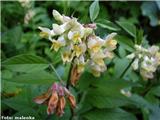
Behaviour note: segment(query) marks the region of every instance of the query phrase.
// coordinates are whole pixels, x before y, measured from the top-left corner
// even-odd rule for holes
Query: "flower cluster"
[[[64,110],[66,103],[65,97],[66,98],[67,98],[69,102],[72,109],[74,109],[76,106],[76,102],[75,97],[71,94],[67,88],[62,86],[62,85],[58,83],[54,83],[50,89],[45,93],[42,95],[35,98],[34,97],[34,101],[38,104],[47,104],[48,106],[47,111],[48,115],[53,114],[55,112],[57,116],[62,116],[64,114]]]
[[[160,54],[159,47],[157,46],[152,46],[147,49],[142,47],[143,46],[135,45],[135,47],[136,51],[133,53],[127,56],[127,58],[131,59],[135,59],[134,60],[132,64],[132,66],[134,70],[138,70],[139,68],[140,72],[140,73],[144,80],[151,79],[154,77],[153,73],[155,72],[157,68],[160,64]]]
[[[91,71],[94,76],[100,76],[100,73],[105,71],[106,70],[106,66],[104,60],[106,58],[112,58],[113,56],[113,52],[112,52],[116,47],[117,41],[113,39],[115,37],[116,33],[112,33],[108,35],[105,39],[101,39],[101,38],[95,35],[94,30],[97,26],[94,24],[80,24],[77,20],[76,18],[63,15],[61,15],[58,11],[54,10],[53,11],[53,15],[55,19],[59,24],[55,24],[55,22],[52,26],[52,29],[45,28],[43,27],[38,27],[41,31],[40,36],[43,37],[48,38],[52,43],[52,44],[51,48],[57,51],[61,48],[61,57],[64,63],[68,62],[72,62],[76,66],[77,70],[78,73],[82,73],[87,63]]]

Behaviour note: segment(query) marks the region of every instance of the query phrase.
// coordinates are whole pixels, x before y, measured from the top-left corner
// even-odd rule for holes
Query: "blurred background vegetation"
[[[65,14],[65,15],[77,17],[81,23],[91,23],[89,15],[89,7],[93,1],[31,1],[27,0],[25,1],[1,1],[1,58],[2,62],[11,57],[21,54],[26,54],[37,55],[42,57],[51,62],[56,66],[57,70],[62,77],[65,78],[67,73],[64,71],[68,70],[66,65],[63,69],[61,60],[59,54],[52,51],[50,51],[50,46],[49,41],[44,39],[40,38],[39,33],[38,26],[49,27],[50,29],[54,20],[52,14],[52,10],[55,9],[61,13]],[[119,68],[123,68],[128,62],[124,57],[130,52],[134,51],[133,50],[134,43],[143,40],[142,44],[147,46],[148,44],[152,45],[153,44],[160,45],[160,1],[149,1],[145,2],[139,1],[131,2],[133,1],[128,2],[120,1],[122,2],[110,1],[99,1],[100,10],[99,15],[95,21],[98,26],[96,33],[102,37],[106,36],[109,32],[118,32],[119,36],[117,38],[118,42],[120,45],[116,51],[115,50],[117,57],[113,61],[115,65],[107,63],[110,68],[106,74],[110,74],[106,77],[104,74],[100,79],[110,79],[107,77],[110,75],[117,77],[119,76]],[[25,73],[32,75],[33,77],[27,79],[30,79],[30,83],[24,83],[13,82],[27,77],[21,76],[20,78],[18,75],[23,73],[24,71],[19,72],[15,66],[11,68],[2,66],[2,87],[1,91],[2,103],[2,115],[9,115],[13,116],[22,115],[32,115],[36,116],[37,120],[43,119],[54,119],[52,118],[48,118],[44,106],[39,107],[32,102],[33,97],[43,92],[52,82],[48,82],[44,87],[43,82],[35,86],[31,81],[37,78],[40,82],[44,79],[50,78],[50,74],[47,74],[41,71],[43,73],[37,75],[33,69],[33,74],[31,68]],[[113,102],[112,106],[106,103],[105,105],[101,104],[105,101],[99,99],[103,96],[99,96],[101,97],[96,100],[102,102],[93,104],[93,100],[89,100],[94,107],[103,108],[104,105],[106,108],[110,108],[122,106],[126,110],[133,113],[140,120],[144,119],[147,120],[144,116],[149,113],[142,105],[142,109],[133,111],[132,107],[124,107],[130,103],[122,98],[115,98],[118,96],[113,96],[109,99],[104,99]],[[127,118],[123,120],[135,119],[125,112],[119,109],[113,109],[108,111],[108,116],[113,116],[109,113],[113,112],[115,116],[119,113],[122,114],[122,113],[127,115],[120,118]],[[92,83],[90,81],[84,84],[84,78],[90,78],[90,75],[86,74],[81,78],[82,80],[77,89],[83,91]],[[137,81],[140,79],[137,74],[130,70],[124,79],[128,80]],[[100,118],[102,116],[95,110],[87,114],[83,119],[96,120],[103,120],[101,119],[95,119],[93,115],[96,111]],[[60,119],[68,120],[70,112],[66,110],[66,114]],[[155,101],[159,103],[158,99],[152,97],[146,96],[154,103]],[[85,108],[79,113],[86,113],[84,112],[91,108],[84,104]],[[90,93],[88,97],[95,99]],[[145,88],[140,88],[136,91],[141,90]],[[25,62],[25,58],[20,60]],[[153,114],[157,115],[157,111]],[[136,33],[133,32],[136,28]],[[128,24],[124,24],[122,23],[130,23]],[[139,100],[143,103],[143,100]],[[112,120],[118,120],[117,118]],[[159,120],[158,119],[152,119],[154,120]],[[74,92],[77,90],[73,90]]]

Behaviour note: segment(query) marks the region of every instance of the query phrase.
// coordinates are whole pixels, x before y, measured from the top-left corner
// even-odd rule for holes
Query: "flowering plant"
[[[158,15],[159,6],[158,1],[131,2],[95,1],[48,1],[42,2],[26,0],[19,0],[15,2],[2,1],[2,43],[1,47],[2,65],[1,69],[2,73],[1,105],[2,109],[1,119],[10,119],[61,120],[157,120],[160,116],[160,98],[160,59]]]

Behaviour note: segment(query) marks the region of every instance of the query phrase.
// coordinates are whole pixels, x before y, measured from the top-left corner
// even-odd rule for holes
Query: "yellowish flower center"
[[[117,41],[113,39],[111,39],[107,41],[106,44],[107,46],[111,47],[115,47],[117,43]]]
[[[40,37],[45,38],[47,38],[49,36],[47,32],[40,32]]]
[[[62,54],[62,58],[63,62],[70,62],[70,61],[72,58],[72,54],[69,52],[65,52]]]
[[[98,52],[100,49],[101,48],[99,44],[96,44],[90,49],[94,52]]]
[[[85,64],[78,64],[78,72],[80,73],[84,71],[84,68]]]
[[[74,47],[75,52],[77,57],[79,57],[82,52],[84,52],[81,50],[83,49],[78,46],[76,44]]]
[[[101,58],[93,60],[98,64],[98,65],[103,66],[105,65],[104,60]]]
[[[75,33],[73,36],[73,41],[74,43],[78,43],[80,40],[80,34],[79,33]]]
[[[93,69],[92,69],[91,73],[92,71],[92,73],[95,77],[99,77],[100,76],[100,72]]]
[[[53,41],[52,44],[51,50],[52,48],[57,52],[61,46],[61,44],[59,42],[55,41]]]

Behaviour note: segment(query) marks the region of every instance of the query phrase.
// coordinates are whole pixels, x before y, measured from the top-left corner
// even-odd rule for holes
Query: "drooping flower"
[[[43,104],[43,103],[47,104],[48,108],[47,106],[47,111],[48,115],[55,113],[58,116],[62,116],[64,114],[64,110],[66,105],[66,100],[67,98],[72,109],[76,108],[76,102],[75,98],[70,92],[70,91],[59,83],[54,83],[50,89],[49,87],[49,90],[45,93],[35,98],[34,97],[34,102],[38,104]]]

